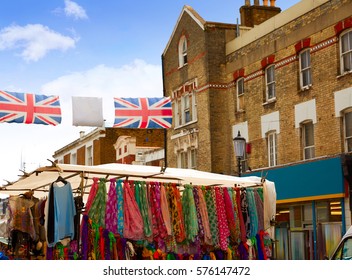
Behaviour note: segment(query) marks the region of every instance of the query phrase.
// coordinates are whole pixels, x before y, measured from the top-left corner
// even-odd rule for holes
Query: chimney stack
[[[263,5],[259,5],[259,0],[254,0],[254,4],[252,6],[251,4],[251,0],[245,0],[245,5],[241,7],[240,8],[241,25],[244,26],[249,27],[253,27],[260,24],[269,19],[275,16],[281,12],[281,9],[275,6],[275,4],[276,0],[270,0],[270,7],[269,4],[269,0],[263,0]]]

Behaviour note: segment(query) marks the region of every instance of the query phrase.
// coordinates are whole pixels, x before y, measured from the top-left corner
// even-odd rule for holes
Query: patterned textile
[[[108,194],[106,209],[105,220],[106,229],[115,234],[117,233],[117,201],[116,184],[116,180],[117,179],[114,178],[110,179],[110,184]]]
[[[212,237],[210,229],[209,219],[206,202],[205,200],[204,193],[202,189],[202,187],[197,187],[199,203],[199,210],[201,218],[203,228],[204,232],[204,240],[205,244],[211,245],[212,243]]]
[[[254,195],[256,206],[257,215],[258,219],[258,231],[260,231],[264,230],[264,212],[263,195],[262,196],[263,189],[261,188],[258,188],[254,189]]]
[[[162,214],[163,220],[164,221],[167,233],[169,236],[172,234],[171,226],[171,222],[169,209],[168,205],[166,192],[164,184],[161,184],[160,187],[160,201]]]
[[[171,215],[172,227],[173,232],[176,242],[183,242],[185,238],[184,222],[183,221],[182,207],[180,199],[180,195],[179,190],[175,184],[172,184],[168,189],[167,196],[168,194],[169,207]]]
[[[124,183],[124,230],[123,234],[124,238],[135,240],[140,240],[144,238],[144,234],[143,219],[140,212],[132,190],[128,181],[126,180]]]
[[[193,189],[193,195],[196,208],[197,221],[198,225],[198,237],[202,240],[204,240],[204,230],[202,218],[200,204],[200,200],[198,191],[198,187],[196,186],[195,186],[191,189]]]
[[[227,188],[223,188],[224,201],[225,205],[227,221],[228,221],[228,225],[231,235],[231,240],[236,241],[237,241],[236,229],[234,212],[231,197]]]
[[[105,227],[105,220],[106,200],[106,182],[105,178],[100,178],[99,180],[99,184],[97,192],[93,202],[92,203],[91,207],[88,213],[89,216],[92,220],[92,222],[100,226]]]
[[[246,238],[249,238],[250,236],[250,217],[248,211],[247,192],[248,191],[244,188],[241,188],[240,196],[241,198],[241,209],[244,223],[245,227],[246,234]]]
[[[195,203],[192,188],[193,187],[189,185],[185,185],[185,188],[183,192],[182,200],[182,204],[183,214],[185,225],[185,230],[188,241],[193,242],[194,242],[199,230],[198,225],[196,206]]]
[[[149,238],[152,234],[151,222],[149,214],[149,202],[147,198],[146,188],[146,184],[147,183],[139,181],[135,182],[135,193],[136,201],[138,205],[143,219],[144,229],[144,235]]]
[[[16,230],[29,234],[33,240],[37,237],[36,236],[31,209],[34,205],[34,203],[32,200],[17,196],[10,196],[8,206],[9,211],[8,228],[8,233],[11,233],[11,231]]]
[[[239,188],[235,188],[236,195],[236,199],[237,211],[239,218],[241,235],[241,239],[242,243],[245,243],[247,239],[246,234],[246,227],[243,216],[241,200],[241,189]]]
[[[216,247],[217,249],[219,246],[219,239],[218,226],[218,222],[216,210],[216,206],[215,189],[211,187],[206,187],[205,192],[205,196],[207,207],[208,212],[210,229],[212,237],[212,245]]]
[[[94,177],[93,179],[93,183],[90,190],[87,201],[85,208],[85,211],[88,213],[96,195],[98,188],[98,186],[99,178]]]
[[[117,201],[117,216],[118,214],[117,223],[118,233],[121,237],[123,236],[124,226],[124,212],[123,214],[124,206],[124,192],[122,184],[123,184],[122,180],[118,180],[116,185]]]
[[[217,187],[215,187],[216,205],[216,210],[218,219],[219,239],[220,248],[225,251],[227,250],[229,243],[230,230],[229,229],[226,214],[224,197],[223,192],[223,188]]]
[[[248,188],[247,191],[247,198],[248,208],[248,212],[250,219],[250,232],[249,236],[250,238],[255,237],[258,231],[258,223],[257,210],[255,201],[254,192],[252,188]]]

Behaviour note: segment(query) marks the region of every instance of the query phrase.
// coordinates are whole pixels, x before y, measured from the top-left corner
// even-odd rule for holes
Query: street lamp
[[[240,131],[238,131],[238,135],[234,138],[233,137],[234,147],[234,151],[237,159],[238,171],[238,175],[240,178],[241,174],[241,161],[244,157],[245,146],[246,142],[245,138],[242,137],[240,133]]]

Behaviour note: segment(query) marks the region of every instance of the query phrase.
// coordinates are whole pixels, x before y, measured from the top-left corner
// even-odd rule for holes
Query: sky
[[[113,97],[162,97],[162,82],[161,57],[184,5],[190,5],[206,21],[233,23],[240,21],[239,10],[246,0],[174,0],[170,1],[160,0],[143,1],[95,0],[0,0],[0,90],[16,92],[59,96],[62,115],[62,121],[58,126],[46,125],[7,123],[0,123],[0,186],[5,185],[7,181],[15,181],[23,174],[20,170],[30,172],[41,166],[49,165],[55,151],[77,139],[80,131],[91,132],[93,127],[72,126],[72,96],[93,97],[102,97],[104,118],[108,127],[113,126],[114,112]],[[298,3],[298,0],[276,0],[276,5],[283,11]]]

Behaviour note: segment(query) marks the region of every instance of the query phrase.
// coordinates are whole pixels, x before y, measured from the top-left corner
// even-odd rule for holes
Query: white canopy
[[[240,187],[252,187],[264,185],[264,209],[266,220],[265,224],[268,224],[275,217],[276,207],[276,193],[274,183],[255,176],[245,177],[237,177],[200,171],[191,169],[169,168],[163,170],[159,167],[139,165],[132,165],[112,163],[113,164],[107,164],[95,166],[91,166],[64,164],[58,164],[39,168],[30,173],[23,176],[17,181],[13,183],[0,188],[0,194],[17,195],[30,191],[34,191],[35,197],[39,198],[47,196],[51,183],[55,181],[60,176],[70,182],[74,192],[87,198],[94,177],[110,179],[111,178],[146,181],[173,182],[182,185],[189,184],[207,186],[218,186],[231,187],[236,185]]]

